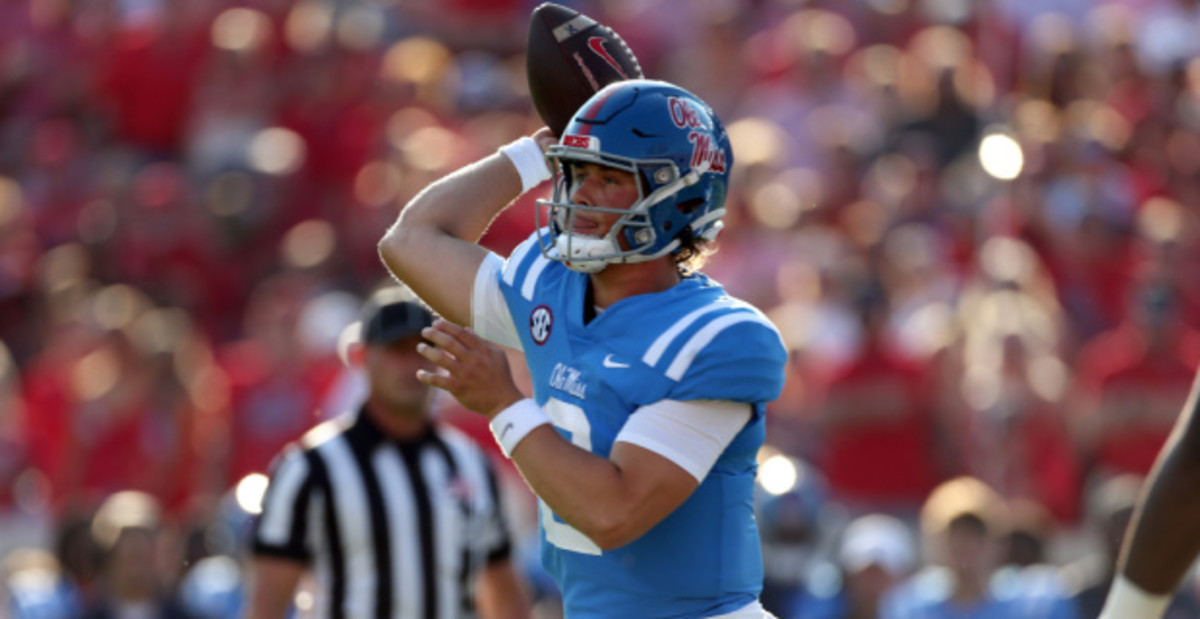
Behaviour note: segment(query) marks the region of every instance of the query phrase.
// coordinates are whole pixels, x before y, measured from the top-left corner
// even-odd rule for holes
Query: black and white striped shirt
[[[308,433],[300,443],[285,450],[276,461],[262,511],[255,527],[253,545],[255,554],[290,558],[311,564],[319,586],[314,608],[318,617],[446,619],[475,616],[471,580],[489,562],[508,558],[512,547],[503,517],[495,475],[486,455],[472,440],[452,427],[432,426],[422,437],[405,441],[388,438],[363,410],[349,423],[328,422]]]

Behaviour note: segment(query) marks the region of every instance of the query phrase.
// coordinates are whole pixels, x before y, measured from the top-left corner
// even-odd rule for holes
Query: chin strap
[[[559,235],[555,241],[555,248],[559,256],[564,260],[567,267],[575,271],[585,273],[594,273],[600,271],[608,265],[609,261],[596,257],[616,253],[618,249],[610,238],[604,238],[586,237],[569,233],[564,233]]]

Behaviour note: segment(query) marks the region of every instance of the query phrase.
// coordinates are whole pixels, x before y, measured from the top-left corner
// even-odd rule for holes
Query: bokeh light
[[[125,284],[113,284],[103,288],[94,296],[92,306],[92,317],[94,321],[101,329],[108,330],[124,329],[131,325],[136,318],[150,306],[150,301],[145,295],[133,287]]]
[[[24,193],[20,185],[11,178],[0,176],[0,226],[5,225],[17,218],[23,211],[25,207],[25,202]]]
[[[71,383],[71,395],[83,402],[91,402],[97,400],[110,393],[118,384],[122,377],[121,363],[112,347],[103,346],[81,357],[73,366],[70,375]]]
[[[356,176],[354,183],[354,193],[356,197],[362,204],[377,208],[392,203],[398,195],[403,183],[403,175],[400,169],[392,163],[387,161],[378,160],[367,163]]]
[[[421,129],[441,126],[436,116],[428,110],[417,106],[410,106],[399,109],[390,116],[386,124],[386,133],[389,144],[397,150],[402,150],[405,142],[410,135]]]
[[[823,184],[817,172],[804,168],[793,168],[782,172],[769,181],[760,184],[751,194],[748,207],[755,220],[764,226],[773,229],[787,229],[797,225],[804,213],[819,205],[823,195]]]
[[[1177,201],[1163,196],[1156,196],[1149,199],[1140,207],[1137,219],[1139,232],[1146,238],[1156,243],[1167,243],[1179,240],[1184,227],[1184,209]]]
[[[67,243],[54,248],[44,254],[39,264],[40,279],[43,289],[50,290],[84,279],[87,275],[90,268],[90,261],[87,251],[81,245],[73,243]]]
[[[376,8],[365,6],[357,6],[348,8],[336,23],[336,37],[339,44],[345,48],[357,51],[366,51],[376,48],[382,39],[384,31],[385,19]]]
[[[397,42],[388,49],[383,60],[382,71],[383,77],[399,82],[405,82],[420,85],[429,85],[440,79],[446,70],[452,66],[454,61],[451,52],[443,43],[428,37],[415,36]]]
[[[851,50],[856,45],[856,38],[853,26],[843,17],[835,13],[821,9],[803,9],[793,13],[786,18],[782,26],[782,31],[787,39],[794,42],[804,51],[817,51],[834,56],[839,56]]]
[[[912,194],[917,185],[918,169],[915,163],[907,156],[897,153],[883,155],[871,165],[863,179],[863,191],[865,196],[886,205],[896,205]]]
[[[337,237],[332,225],[326,221],[314,219],[302,222],[294,226],[285,236],[281,244],[281,258],[285,265],[301,269],[311,268],[321,264],[328,260],[336,247]]]
[[[405,164],[414,169],[425,171],[437,171],[446,168],[452,161],[456,151],[458,139],[456,133],[441,127],[427,127],[415,131],[404,140],[401,146],[401,150]]]
[[[985,136],[981,142],[978,151],[978,158],[984,170],[992,177],[1001,180],[1011,180],[1020,175],[1024,165],[1024,157],[1020,146],[1015,139],[1005,132],[993,131]]]
[[[315,53],[327,45],[331,37],[334,15],[333,7],[328,3],[316,1],[302,1],[295,5],[289,13],[284,25],[284,35],[287,42],[290,47],[302,53]]]
[[[793,461],[785,455],[777,454],[766,459],[759,467],[758,478],[764,490],[773,495],[781,495],[795,487],[799,480],[799,473]]]
[[[269,478],[261,473],[252,473],[244,477],[237,483],[234,493],[235,500],[239,508],[248,514],[255,515],[261,514],[263,509],[263,502],[269,483]]]
[[[228,51],[241,52],[253,51],[261,47],[269,39],[271,25],[268,17],[260,11],[242,7],[224,10],[213,22],[211,34],[212,42],[215,47]]]
[[[784,142],[786,135],[782,128],[770,121],[759,117],[752,117],[733,122],[726,128],[735,156],[735,163],[740,166],[752,166],[758,164],[768,164],[776,162],[784,155]]]
[[[968,36],[960,30],[946,26],[932,26],[922,30],[914,37],[909,46],[912,53],[930,67],[938,69],[951,69],[965,63],[970,57],[972,53],[972,43]]]
[[[303,139],[293,131],[279,127],[264,129],[254,137],[249,146],[248,159],[252,168],[261,173],[280,176],[290,174],[300,168],[305,159],[306,149]]]

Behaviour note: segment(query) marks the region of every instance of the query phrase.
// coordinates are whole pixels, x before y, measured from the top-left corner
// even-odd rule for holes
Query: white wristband
[[[1171,600],[1171,595],[1156,595],[1148,592],[1122,575],[1118,575],[1110,590],[1099,619],[1157,619],[1163,615]]]
[[[522,194],[551,178],[551,173],[541,149],[537,142],[530,137],[525,136],[499,148],[499,152],[504,155],[512,162],[519,174],[522,182]]]
[[[550,419],[535,401],[527,398],[517,401],[499,413],[491,420],[490,425],[494,437],[506,456],[510,458],[515,447],[533,430],[542,425],[551,423]]]

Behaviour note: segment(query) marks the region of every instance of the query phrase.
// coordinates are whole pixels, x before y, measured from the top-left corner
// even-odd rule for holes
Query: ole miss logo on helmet
[[[689,140],[693,145],[693,152],[690,165],[696,167],[707,161],[709,165],[709,170],[715,172],[726,172],[727,164],[725,151],[713,142],[709,117],[692,100],[676,97],[669,97],[668,103],[671,119],[677,128],[692,130],[689,134]]]
[[[700,129],[708,130],[712,127],[707,121],[707,114],[703,113],[694,102],[688,99],[676,97],[668,97],[668,103],[671,119],[677,128]]]
[[[710,171],[717,172],[725,172],[727,166],[726,155],[723,149],[714,143],[711,131],[712,127],[708,115],[699,108],[696,103],[688,99],[676,97],[669,97],[668,104],[671,119],[677,128],[691,130],[689,134],[689,140],[693,145],[693,151],[690,165],[694,168],[708,161]]]

